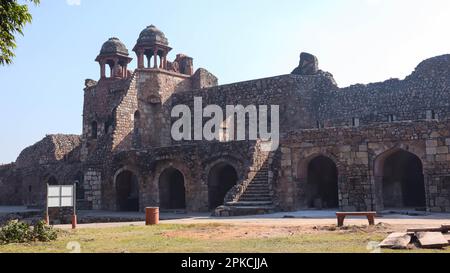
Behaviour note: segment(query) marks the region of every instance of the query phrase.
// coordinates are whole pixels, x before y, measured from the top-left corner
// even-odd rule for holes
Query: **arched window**
[[[140,131],[140,119],[141,119],[139,110],[134,113],[134,120],[133,139],[133,144],[134,148],[138,148],[141,146]]]
[[[97,139],[98,135],[98,125],[96,121],[93,121],[91,124],[91,136],[93,139]]]

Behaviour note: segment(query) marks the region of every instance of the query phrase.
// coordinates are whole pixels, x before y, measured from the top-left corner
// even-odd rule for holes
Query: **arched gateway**
[[[119,211],[139,211],[139,186],[138,179],[134,173],[128,170],[126,170],[119,173],[116,177],[115,183],[116,187],[117,209]]]
[[[159,178],[159,200],[161,209],[171,210],[184,209],[186,208],[185,185],[184,175],[177,169],[171,167],[167,169],[162,172]]]
[[[382,170],[377,170],[382,176],[381,185],[381,190],[383,206],[385,209],[394,208],[407,208],[423,210],[426,206],[425,188],[422,161],[417,156],[410,152],[403,150],[397,150],[381,158],[382,161],[377,164],[382,164]]]
[[[216,164],[209,172],[208,177],[208,187],[209,205],[209,209],[214,209],[224,204],[224,200],[227,193],[237,184],[238,176],[236,169],[231,165],[225,162]]]
[[[338,173],[336,165],[330,158],[321,155],[312,159],[309,163],[307,169],[307,192],[306,194],[309,207],[318,209],[327,208],[339,208],[338,189]]]

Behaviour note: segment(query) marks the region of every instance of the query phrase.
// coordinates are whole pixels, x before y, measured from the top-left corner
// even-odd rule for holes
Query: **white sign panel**
[[[48,189],[48,207],[73,207],[74,205],[74,186],[50,186],[49,184]]]
[[[51,197],[59,197],[60,195],[60,187],[58,186],[49,186],[48,191],[48,196]]]
[[[73,186],[61,186],[61,196],[68,196],[73,197]]]

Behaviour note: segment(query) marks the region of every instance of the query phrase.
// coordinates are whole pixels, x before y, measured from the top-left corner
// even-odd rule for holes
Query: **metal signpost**
[[[46,218],[46,223],[48,224],[50,223],[49,218],[49,208],[56,208],[73,207],[72,224],[72,228],[75,229],[77,224],[76,205],[76,184],[72,185],[51,185],[47,184],[47,195]]]

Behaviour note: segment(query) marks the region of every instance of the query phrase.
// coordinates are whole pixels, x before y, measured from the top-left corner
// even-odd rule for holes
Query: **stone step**
[[[256,183],[256,182],[268,184],[268,178],[254,178],[253,180],[252,178],[252,183]]]
[[[267,185],[265,186],[269,185],[268,181],[266,180],[252,180],[249,185]]]
[[[250,183],[247,187],[247,189],[269,189],[269,185],[267,184],[256,184]]]
[[[215,212],[215,216],[221,217],[240,216],[256,215],[267,214],[276,212],[276,210],[274,206],[268,205],[270,206],[225,206],[223,210],[217,211]]]
[[[251,189],[247,189],[242,195],[249,194],[259,195],[270,194],[270,191],[268,189],[262,190]]]
[[[248,197],[244,197],[239,200],[239,202],[272,202],[272,199],[270,197],[264,198],[253,197],[253,198]]]
[[[245,191],[242,195],[243,196],[259,196],[270,195],[270,191],[268,190],[249,190]]]
[[[239,201],[237,202],[229,202],[225,204],[225,205],[233,207],[237,206],[248,207],[255,207],[268,206],[272,206],[274,202],[270,201]]]
[[[253,188],[257,189],[262,188],[268,189],[269,187],[269,185],[267,184],[257,184],[251,183],[246,187],[249,188]]]
[[[247,188],[247,190],[269,190],[269,186],[267,185],[249,185]]]
[[[262,197],[252,196],[254,197],[243,197],[238,201],[241,202],[251,202],[255,201],[260,202],[267,202],[272,201],[272,198],[270,196]]]
[[[270,194],[244,194],[241,196],[241,200],[245,198],[267,198],[271,199],[272,197],[271,198]]]
[[[252,179],[252,182],[250,182],[255,184],[257,183],[264,184],[268,184],[268,179],[266,178],[264,179]]]

